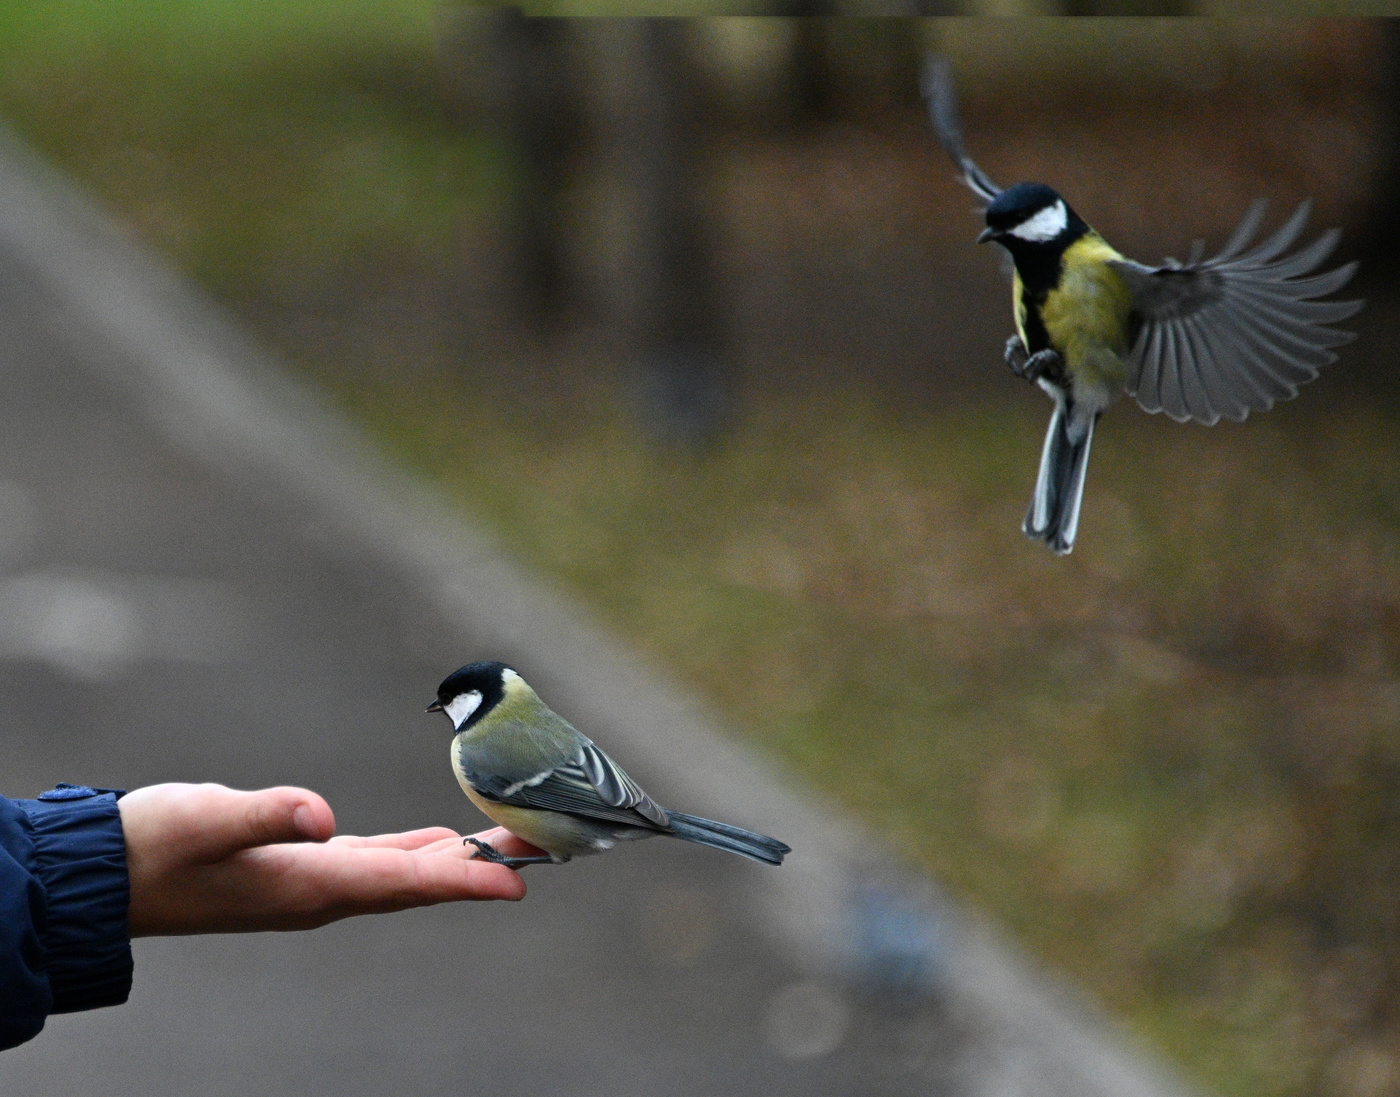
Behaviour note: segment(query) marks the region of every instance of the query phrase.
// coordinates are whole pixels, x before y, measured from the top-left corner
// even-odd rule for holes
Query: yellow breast
[[[1121,256],[1093,232],[1066,248],[1060,283],[1047,295],[1039,314],[1052,346],[1062,353],[1070,375],[1119,387],[1127,379],[1125,362],[1132,298],[1125,280],[1107,261]]]

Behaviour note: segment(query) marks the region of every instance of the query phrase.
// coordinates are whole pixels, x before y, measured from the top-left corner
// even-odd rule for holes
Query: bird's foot
[[[552,857],[547,855],[528,857],[511,857],[505,855],[488,843],[474,837],[467,837],[463,839],[463,845],[470,844],[475,846],[478,852],[473,858],[484,860],[490,863],[497,864],[513,869],[532,864],[554,863]]]
[[[1024,370],[1029,357],[1024,344],[1018,335],[1012,335],[1007,340],[1004,356],[1007,365],[1015,375],[1019,377],[1024,376]]]
[[[1060,354],[1052,349],[1043,349],[1026,359],[1018,375],[1033,383],[1038,383],[1043,377],[1056,382],[1063,376],[1064,362]]]

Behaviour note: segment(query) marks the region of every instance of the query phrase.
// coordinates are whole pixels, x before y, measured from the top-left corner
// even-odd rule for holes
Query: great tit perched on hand
[[[597,746],[549,708],[514,669],[500,662],[477,662],[461,668],[443,680],[427,712],[445,712],[455,731],[451,751],[454,772],[467,797],[493,821],[548,854],[534,857],[505,857],[484,841],[468,837],[484,859],[513,868],[536,863],[565,863],[574,857],[605,852],[621,842],[663,835],[735,853],[769,864],[780,865],[791,847],[774,839],[747,830],[665,809],[654,801]]]
[[[1266,202],[1253,203],[1220,253],[1202,261],[1203,242],[1198,241],[1187,263],[1170,259],[1154,268],[1121,256],[1049,186],[1027,182],[999,189],[965,152],[950,70],[945,59],[931,56],[924,64],[923,85],[935,131],[970,189],[985,205],[986,227],[977,240],[1002,244],[1014,263],[1013,304],[1017,333],[1008,340],[1004,357],[1014,373],[1039,385],[1054,401],[1033,498],[1022,529],[1028,537],[1045,541],[1056,554],[1069,554],[1075,541],[1091,442],[1097,418],[1125,390],[1147,411],[1213,426],[1221,417],[1237,421],[1291,396],[1337,356],[1329,349],[1350,341],[1354,334],[1326,327],[1358,312],[1362,301],[1315,301],[1340,289],[1357,270],[1354,262],[1321,274],[1308,275],[1331,254],[1341,234],[1333,228],[1304,249],[1283,257],[1305,226],[1311,205],[1305,201],[1272,237],[1246,251],[1263,218]]]

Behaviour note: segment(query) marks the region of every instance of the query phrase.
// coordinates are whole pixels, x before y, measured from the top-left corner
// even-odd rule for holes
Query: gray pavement
[[[798,849],[777,871],[683,844],[656,840],[564,868],[527,870],[530,894],[522,905],[461,905],[343,923],[314,933],[137,941],[134,994],[127,1007],[53,1019],[40,1039],[0,1057],[0,1092],[29,1094],[852,1094],[1165,1094],[1179,1092],[1075,1002],[898,870],[874,842],[717,734],[706,716],[547,591],[519,574],[421,488],[385,470],[359,439],[292,384],[196,293],[139,253],[21,149],[0,146],[0,550],[0,793],[28,796],[60,779],[132,787],[162,780],[215,780],[241,787],[303,783],[328,797],[344,833],[480,824],[447,768],[447,728],[421,711],[443,673],[474,657],[513,659],[547,698],[606,746],[664,803],[768,830]],[[908,977],[915,992],[899,997],[870,986],[875,970]]]

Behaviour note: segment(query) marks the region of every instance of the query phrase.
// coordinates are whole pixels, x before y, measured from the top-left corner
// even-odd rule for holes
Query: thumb
[[[218,860],[242,850],[278,843],[327,840],[334,834],[335,824],[333,813],[324,799],[310,790],[291,787],[278,787],[250,792],[220,789],[206,806],[200,844],[207,859]]]
[[[240,795],[247,797],[243,810],[243,825],[247,840],[240,848],[287,842],[328,840],[335,833],[335,821],[331,809],[324,799],[310,790],[292,787],[278,787]]]

